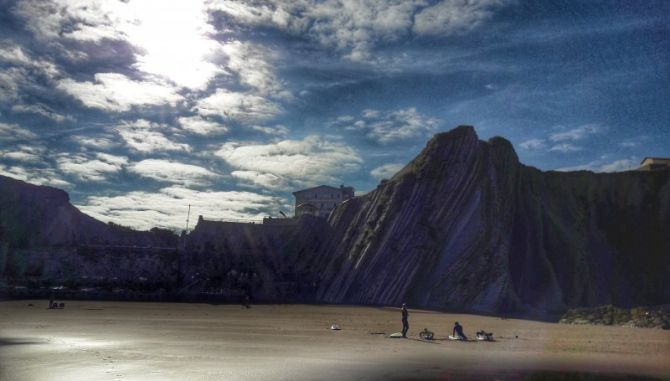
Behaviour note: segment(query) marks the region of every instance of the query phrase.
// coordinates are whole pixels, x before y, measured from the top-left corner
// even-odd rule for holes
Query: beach
[[[387,336],[401,330],[400,309],[385,307],[286,305],[252,305],[250,309],[238,305],[89,301],[65,301],[65,309],[49,310],[46,300],[0,301],[0,379],[15,381],[64,380],[405,380],[489,379],[510,380],[528,379],[529,375],[594,374],[606,377],[630,376],[666,379],[670,378],[670,330],[561,324],[475,315],[452,314],[409,309],[409,338],[392,339]],[[494,333],[495,342],[462,342],[448,340],[454,321],[459,321],[471,338],[479,329]],[[436,340],[424,341],[417,337],[425,327],[434,332]],[[330,330],[332,324],[340,325],[341,331]]]

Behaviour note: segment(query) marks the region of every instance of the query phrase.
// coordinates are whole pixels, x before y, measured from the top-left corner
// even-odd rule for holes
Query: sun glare
[[[220,69],[210,61],[219,49],[219,44],[207,36],[215,31],[207,21],[207,15],[203,2],[198,0],[190,1],[169,0],[157,3],[149,1],[132,1],[125,10],[128,22],[124,31],[131,43],[140,49],[135,67],[144,72],[165,77],[180,86],[195,89],[204,89],[209,81]]]

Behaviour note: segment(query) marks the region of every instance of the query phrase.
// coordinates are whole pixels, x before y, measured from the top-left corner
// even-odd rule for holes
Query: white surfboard
[[[464,338],[460,336],[455,336],[451,335],[447,337],[451,340],[463,341],[464,339]]]
[[[402,333],[398,332],[396,333],[394,333],[389,336],[389,338],[401,338],[403,337]]]

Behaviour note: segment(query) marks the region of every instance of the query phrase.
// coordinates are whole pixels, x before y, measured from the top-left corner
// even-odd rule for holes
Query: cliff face
[[[510,143],[502,138],[480,141],[471,127],[460,127],[447,133],[436,135],[418,157],[392,178],[368,194],[342,204],[331,216],[332,239],[321,256],[328,266],[317,297],[326,302],[398,304],[404,301],[418,306],[487,312],[511,311],[542,315],[563,311],[567,307],[605,304],[630,305],[670,301],[670,287],[665,280],[670,274],[670,185],[667,172],[631,172],[608,174],[543,172],[521,165]]]
[[[670,302],[670,181],[670,171],[599,174],[588,172],[544,172],[520,164],[511,144],[502,137],[481,142],[471,127],[461,127],[431,138],[424,150],[400,172],[370,193],[346,201],[335,209],[328,221],[304,215],[292,225],[276,226],[200,221],[192,233],[178,241],[174,235],[159,231],[139,232],[93,220],[69,204],[66,192],[0,177],[0,281],[28,276],[41,279],[79,279],[84,276],[115,280],[111,283],[144,281],[180,295],[216,295],[228,301],[248,295],[267,302],[321,302],[367,304],[398,304],[404,301],[416,307],[497,313],[504,312],[543,316],[557,315],[569,308],[611,304],[622,307]]]

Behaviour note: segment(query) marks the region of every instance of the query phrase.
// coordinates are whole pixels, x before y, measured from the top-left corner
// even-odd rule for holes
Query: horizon
[[[665,104],[670,96],[670,2],[567,2],[560,5],[543,5],[524,1],[414,2],[385,1],[373,4],[335,1],[270,2],[258,8],[247,2],[220,1],[162,2],[159,8],[145,2],[10,1],[0,15],[0,175],[67,190],[73,205],[97,219],[139,229],[183,227],[189,203],[192,215],[212,219],[256,219],[293,210],[292,191],[318,185],[352,185],[359,194],[370,191],[417,155],[431,136],[464,124],[473,126],[482,141],[498,135],[512,142],[521,162],[545,170],[621,171],[636,168],[644,157],[670,156],[670,110]]]

